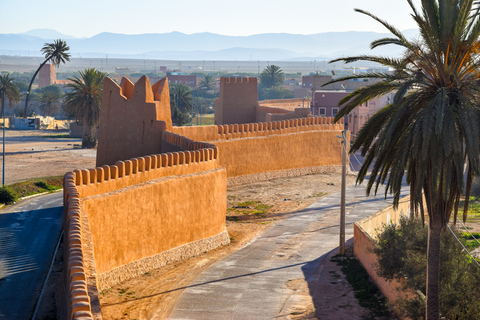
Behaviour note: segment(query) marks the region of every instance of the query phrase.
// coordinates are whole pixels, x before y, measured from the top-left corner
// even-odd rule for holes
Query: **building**
[[[55,66],[51,64],[46,64],[40,69],[39,73],[38,88],[42,88],[47,86],[52,85],[57,83]]]
[[[196,88],[197,84],[197,79],[196,75],[187,75],[183,73],[172,72],[170,73],[171,72],[167,73],[167,77],[170,85],[175,84],[185,84],[192,88]]]
[[[312,93],[313,98],[311,108],[312,115],[317,116],[332,117],[336,116],[338,112],[344,105],[339,106],[339,102],[354,90],[317,90]],[[345,120],[345,127],[355,135],[357,134],[365,122],[377,111],[391,102],[394,94],[392,93],[387,95],[374,99],[354,109]]]

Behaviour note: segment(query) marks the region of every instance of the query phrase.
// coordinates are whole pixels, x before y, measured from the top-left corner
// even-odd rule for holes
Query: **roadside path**
[[[206,320],[247,319],[287,319],[298,302],[302,299],[291,285],[299,280],[314,281],[314,275],[325,256],[339,245],[339,232],[340,192],[325,197],[316,203],[284,220],[278,222],[269,227],[258,237],[241,249],[210,267],[185,289],[169,318],[173,320],[188,319]],[[366,197],[364,186],[348,186],[346,195],[346,240],[353,238],[353,223],[358,221],[390,205],[393,198],[383,199],[383,191],[379,190],[378,197]],[[406,186],[403,193],[409,192]]]
[[[60,192],[23,200],[0,211],[0,320],[15,319],[19,320],[31,319],[42,286],[60,233],[62,221],[63,193]]]

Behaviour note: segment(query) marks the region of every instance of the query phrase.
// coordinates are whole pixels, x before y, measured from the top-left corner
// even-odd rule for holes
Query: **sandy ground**
[[[95,168],[96,149],[83,149],[73,148],[77,145],[81,145],[81,139],[61,138],[55,138],[51,136],[65,134],[69,132],[41,131],[36,131],[6,130],[5,163],[5,185],[35,177],[42,177],[58,175],[62,175],[69,171],[76,169]],[[2,168],[2,163],[0,163],[0,168]]]

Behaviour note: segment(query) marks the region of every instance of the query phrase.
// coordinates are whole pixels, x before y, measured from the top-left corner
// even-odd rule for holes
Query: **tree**
[[[83,123],[83,127],[82,148],[94,148],[97,142],[96,131],[99,121],[100,111],[102,99],[103,87],[103,81],[106,75],[107,74],[93,68],[89,68],[79,72],[80,76],[76,77],[67,79],[73,81],[65,86],[72,91],[65,94],[65,108],[71,112],[75,112],[75,116],[77,123]]]
[[[9,107],[11,108],[20,102],[20,93],[17,86],[15,85],[13,77],[11,78],[9,73],[4,74],[0,75],[0,100],[2,104],[1,111],[3,117],[5,103],[8,99],[9,103]]]
[[[270,88],[279,86],[283,84],[285,76],[282,70],[279,66],[273,65],[268,65],[262,72],[260,75],[260,86],[266,89],[266,88]]]
[[[479,71],[480,26],[478,13],[473,0],[422,0],[422,11],[418,12],[411,0],[407,0],[413,12],[412,16],[419,28],[420,36],[419,40],[407,40],[401,32],[387,22],[368,12],[358,9],[356,11],[371,17],[387,28],[394,35],[371,42],[371,48],[392,44],[404,48],[404,55],[400,58],[390,58],[375,56],[360,56],[336,59],[348,63],[362,60],[377,62],[389,68],[393,72],[374,72],[337,79],[333,82],[361,78],[379,79],[376,83],[356,90],[340,101],[339,105],[346,104],[335,117],[336,122],[356,107],[374,98],[395,91],[393,102],[377,112],[362,128],[350,149],[352,153],[358,150],[366,157],[356,181],[361,182],[366,178],[369,167],[374,163],[367,186],[367,194],[376,193],[380,184],[386,183],[386,192],[394,193],[394,205],[398,206],[403,177],[410,186],[411,209],[414,214],[424,217],[424,195],[428,217],[428,248],[426,285],[427,289],[426,319],[439,319],[439,295],[440,240],[453,211],[456,220],[461,195],[466,192],[464,215],[465,220],[473,177],[480,175],[480,110],[477,98],[480,90]],[[466,183],[464,179],[464,164],[468,165]]]
[[[172,122],[177,125],[183,125],[187,123],[189,119],[189,115],[192,109],[192,92],[189,86],[182,84],[173,84],[169,87],[170,95],[170,102],[172,118]]]
[[[24,117],[27,118],[27,113],[29,97],[34,80],[40,70],[47,62],[51,61],[53,65],[57,67],[62,63],[66,63],[66,61],[70,61],[70,55],[68,52],[70,49],[66,42],[60,39],[56,39],[53,43],[45,43],[43,48],[41,50],[45,57],[45,61],[41,64],[34,74],[29,84],[28,90],[27,92],[24,110]]]
[[[216,79],[211,75],[207,73],[206,73],[200,81],[197,87],[202,90],[206,91],[210,91],[215,89],[216,81]]]
[[[45,90],[47,91],[44,91],[37,97],[34,99],[40,103],[39,107],[42,113],[47,116],[54,114],[59,111],[61,103],[62,95],[50,90]]]

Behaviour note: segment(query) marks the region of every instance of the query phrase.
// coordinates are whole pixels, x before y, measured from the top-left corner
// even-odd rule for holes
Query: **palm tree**
[[[39,107],[43,114],[49,116],[55,113],[60,109],[61,101],[62,96],[56,92],[50,90],[44,91],[39,95],[39,96],[34,99],[40,103]]]
[[[20,103],[20,98],[21,96],[18,88],[15,84],[13,78],[11,78],[9,73],[0,76],[0,100],[2,103],[2,109],[1,111],[3,116],[5,101],[8,100],[9,102],[9,107],[11,108],[19,103]]]
[[[100,111],[102,99],[103,87],[103,81],[106,75],[107,74],[93,68],[88,68],[83,71],[79,71],[80,77],[68,78],[73,82],[66,85],[66,87],[72,91],[65,94],[65,108],[75,114],[76,121],[79,123],[83,122],[83,127],[82,148],[94,148],[97,142],[96,131],[99,121]]]
[[[2,159],[3,163],[2,170],[2,186],[6,185],[5,184],[5,119],[4,114],[5,104],[5,100],[9,98],[10,104],[17,104],[20,100],[20,93],[17,86],[13,82],[14,79],[10,77],[9,73],[0,76],[0,97],[2,106],[1,108],[3,124],[3,154]]]
[[[188,85],[182,84],[174,84],[169,87],[170,96],[170,100],[172,119],[173,123],[177,125],[182,125],[188,123],[188,115],[192,110],[192,91]]]
[[[260,86],[261,86],[266,89],[266,88],[270,88],[279,86],[283,84],[285,76],[282,70],[279,66],[275,65],[268,65],[262,72],[260,75]]]
[[[203,90],[208,91],[213,90],[215,89],[215,85],[216,79],[210,74],[206,73],[200,81],[197,87]]]
[[[411,0],[407,0],[413,12],[412,16],[419,28],[420,40],[408,40],[393,26],[370,13],[356,8],[356,11],[371,17],[387,28],[394,36],[373,41],[371,49],[388,44],[398,45],[404,49],[404,55],[398,59],[375,56],[359,56],[333,60],[349,63],[362,60],[377,62],[389,68],[393,72],[375,72],[338,79],[334,82],[358,78],[372,78],[380,81],[359,89],[346,96],[339,104],[346,104],[335,117],[337,121],[365,102],[393,91],[395,95],[392,103],[377,112],[362,128],[350,149],[352,153],[358,150],[366,157],[356,181],[361,183],[366,177],[370,165],[374,163],[367,186],[367,194],[376,193],[380,184],[386,183],[386,192],[394,193],[394,205],[398,206],[403,177],[410,184],[411,209],[415,216],[420,215],[424,219],[424,199],[428,216],[428,249],[426,319],[439,319],[439,298],[440,240],[453,211],[455,221],[462,193],[466,192],[463,220],[465,220],[473,177],[480,175],[480,108],[478,99],[480,92],[479,56],[480,42],[480,25],[478,13],[473,11],[475,0],[423,0],[421,11],[417,11]],[[466,183],[464,179],[464,164],[468,165]]]
[[[66,61],[70,61],[70,55],[68,52],[70,49],[66,42],[60,39],[56,39],[53,43],[45,43],[43,48],[41,50],[45,57],[45,61],[41,64],[34,74],[30,82],[27,93],[24,110],[24,117],[27,118],[27,113],[29,97],[31,89],[33,82],[41,68],[48,62],[51,61],[53,65],[58,66],[62,63],[66,63]]]

